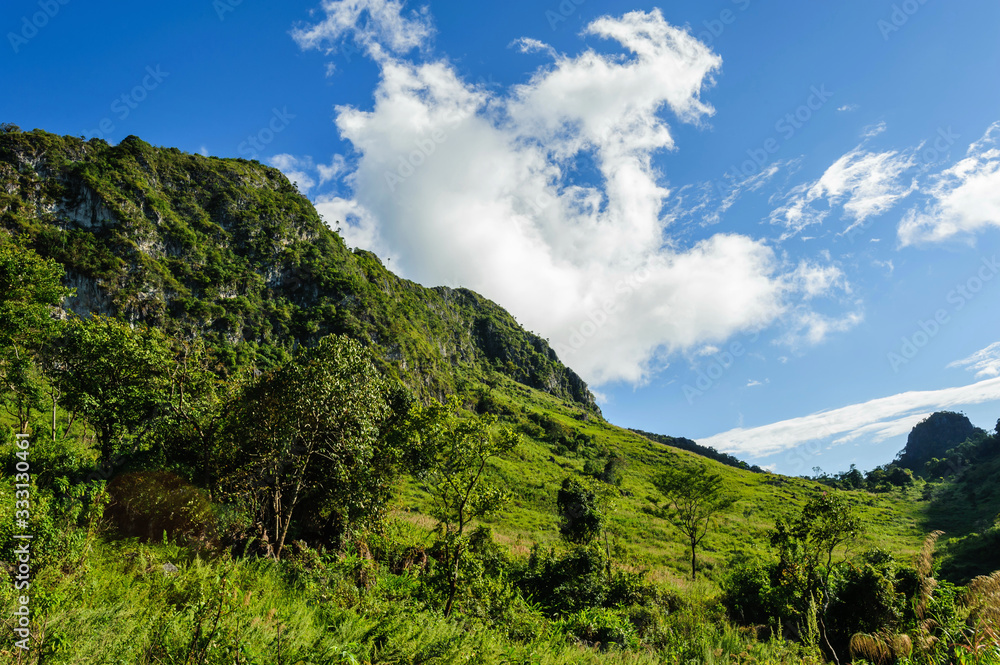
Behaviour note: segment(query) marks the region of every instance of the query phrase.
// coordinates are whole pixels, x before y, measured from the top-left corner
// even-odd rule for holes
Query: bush
[[[771,580],[775,566],[759,558],[742,555],[731,560],[728,566],[728,572],[721,582],[723,592],[722,601],[728,612],[731,619],[743,625],[753,625],[770,624],[776,617]]]
[[[639,639],[634,626],[618,612],[603,608],[588,608],[573,614],[559,623],[567,635],[575,638],[585,645],[599,648],[606,650],[613,645],[629,648],[638,647]]]

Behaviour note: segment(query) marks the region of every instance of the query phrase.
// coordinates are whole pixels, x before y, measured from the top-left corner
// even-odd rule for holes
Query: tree
[[[603,517],[598,505],[598,497],[596,492],[575,478],[567,477],[563,481],[557,496],[557,506],[560,519],[559,532],[569,543],[586,546],[593,542],[600,534],[603,526]]]
[[[57,262],[44,259],[31,250],[14,242],[0,232],[0,381],[8,393],[20,431],[24,432],[30,418],[31,410],[40,406],[41,391],[33,356],[55,332],[57,324],[51,313],[72,291],[62,286],[63,269]]]
[[[197,478],[203,488],[213,490],[217,479],[218,465],[216,458],[219,443],[223,433],[228,408],[231,404],[239,382],[222,380],[211,368],[212,357],[201,337],[189,340],[174,340],[173,359],[168,371],[168,393],[165,401],[166,411],[160,422],[161,449],[165,464],[185,466],[191,469],[191,476]]]
[[[349,528],[362,522],[377,523],[382,517],[402,461],[402,450],[395,446],[389,430],[395,423],[392,407],[395,386],[378,372],[370,351],[349,338],[332,335],[322,339],[317,347],[302,352],[290,363],[249,383],[232,409],[227,429],[237,456],[230,460],[227,484],[253,505],[259,516],[264,539],[271,528],[274,539],[271,554],[279,559],[292,529],[296,507],[309,505],[307,513],[316,534],[328,540],[339,540]]]
[[[692,582],[696,577],[696,549],[708,532],[713,518],[719,513],[727,509],[734,503],[734,499],[725,492],[722,477],[717,474],[709,473],[705,467],[699,466],[670,467],[654,478],[654,484],[664,497],[666,505],[662,513],[678,530],[688,538],[690,548]]]
[[[131,327],[127,322],[107,317],[95,316],[89,319],[71,318],[56,341],[48,370],[53,382],[62,391],[67,409],[84,416],[95,429],[102,459],[109,462],[123,438],[153,424],[163,405],[167,371],[172,359],[166,337],[156,329]]]
[[[454,395],[446,404],[434,402],[427,407],[415,409],[411,421],[413,427],[415,448],[423,455],[421,479],[424,487],[432,497],[432,514],[438,521],[448,574],[448,595],[444,611],[450,617],[459,583],[460,564],[467,545],[465,532],[470,523],[500,511],[508,496],[499,486],[486,480],[486,471],[491,458],[511,452],[518,444],[519,436],[507,427],[496,428],[497,416],[489,414],[463,418],[459,416],[460,402]]]
[[[856,538],[860,529],[860,522],[853,509],[842,496],[826,492],[810,499],[795,522],[778,521],[771,537],[772,544],[779,549],[781,579],[793,581],[800,605],[800,612],[804,614],[811,611],[806,608],[814,602],[818,602],[817,622],[826,649],[835,662],[839,664],[839,659],[829,640],[825,618],[831,602],[830,578],[833,571],[833,556],[839,546]]]

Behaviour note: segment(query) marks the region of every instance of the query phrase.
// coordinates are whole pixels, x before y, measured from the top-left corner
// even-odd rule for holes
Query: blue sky
[[[0,8],[0,122],[117,142],[128,135],[191,152],[256,159],[283,169],[351,245],[374,249],[404,276],[427,285],[468,286],[499,302],[555,348],[596,389],[606,417],[616,424],[695,439],[786,474],[871,467],[892,460],[915,421],[938,409],[964,410],[977,425],[991,429],[1000,415],[997,240],[1000,223],[1000,5],[994,2],[846,0],[835,4],[736,0],[614,3],[594,1],[404,4],[388,0],[264,3],[251,0],[179,0],[170,4],[14,0]]]

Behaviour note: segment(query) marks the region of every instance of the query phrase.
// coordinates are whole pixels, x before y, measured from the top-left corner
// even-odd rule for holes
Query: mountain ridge
[[[170,148],[156,148],[131,135],[114,147],[100,139],[85,140],[36,130],[0,132],[0,228],[25,239],[43,257],[55,259],[67,269],[66,285],[77,289],[67,308],[80,314],[115,314],[135,322],[164,326],[181,335],[201,334],[214,344],[228,370],[247,364],[269,366],[281,361],[298,344],[312,345],[329,333],[341,333],[382,347],[386,368],[421,395],[440,397],[468,380],[495,372],[570,401],[598,416],[601,411],[583,379],[563,364],[545,340],[521,327],[505,309],[471,290],[422,286],[394,275],[371,251],[351,250],[280,171],[251,160],[205,157]]]

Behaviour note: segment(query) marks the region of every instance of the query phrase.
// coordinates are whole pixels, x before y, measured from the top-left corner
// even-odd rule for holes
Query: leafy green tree
[[[201,337],[190,340],[173,340],[173,360],[168,369],[167,377],[168,385],[164,416],[160,421],[160,436],[163,461],[168,466],[180,466],[190,469],[190,475],[206,489],[213,490],[218,476],[218,451],[224,431],[227,411],[238,389],[238,381],[225,381],[212,370],[213,358]]]
[[[618,454],[613,454],[608,457],[602,471],[595,476],[603,482],[620,488],[624,478],[624,471],[628,465],[627,460],[622,456]]]
[[[816,618],[825,649],[833,660],[839,664],[839,657],[830,642],[825,618],[831,602],[831,576],[834,570],[833,559],[838,547],[856,538],[860,531],[860,521],[849,503],[841,495],[826,492],[809,500],[798,518],[791,523],[780,519],[771,535],[771,543],[778,549],[780,577],[786,586],[790,586],[798,601],[800,615],[808,622],[812,605],[816,604]]]
[[[54,352],[48,370],[53,381],[63,393],[66,408],[83,416],[95,429],[102,459],[106,462],[110,460],[124,437],[150,428],[162,409],[168,368],[172,359],[165,335],[156,329],[134,328],[126,322],[107,317],[95,316],[89,319],[74,318],[68,321],[54,345]]]
[[[275,558],[280,558],[292,527],[296,509],[304,505],[318,535],[330,540],[340,539],[348,528],[361,522],[376,523],[381,519],[403,460],[402,450],[393,445],[389,430],[395,422],[392,407],[394,386],[378,372],[370,352],[350,338],[332,335],[322,339],[317,347],[301,352],[294,361],[250,383],[232,407],[227,430],[232,439],[233,458],[229,460],[227,484],[249,501],[261,519],[261,526]],[[268,540],[267,531],[271,532],[275,542]]]
[[[33,251],[18,244],[0,232],[0,380],[18,423],[19,431],[25,432],[33,408],[40,408],[42,389],[33,357],[56,330],[57,323],[52,314],[54,307],[59,306],[72,291],[62,286],[63,269],[58,263],[41,258]]]
[[[562,536],[570,543],[585,546],[591,544],[601,533],[603,526],[603,516],[599,507],[599,498],[595,490],[575,478],[567,477],[563,481],[557,496],[557,506],[560,519],[559,529]]]
[[[438,522],[448,575],[448,594],[444,612],[450,617],[459,583],[461,561],[467,547],[465,532],[472,521],[498,512],[507,500],[507,494],[498,486],[486,479],[487,468],[491,458],[511,452],[517,445],[520,437],[507,427],[497,427],[497,417],[491,414],[463,418],[459,416],[460,402],[454,395],[445,405],[434,401],[428,406],[415,409],[411,419],[416,447],[423,455],[421,479],[432,500],[432,515]]]
[[[654,480],[654,484],[666,500],[661,514],[686,536],[690,545],[692,581],[696,578],[696,550],[709,531],[713,518],[730,507],[734,502],[734,498],[726,493],[721,475],[711,473],[702,465],[669,467],[658,475]]]

